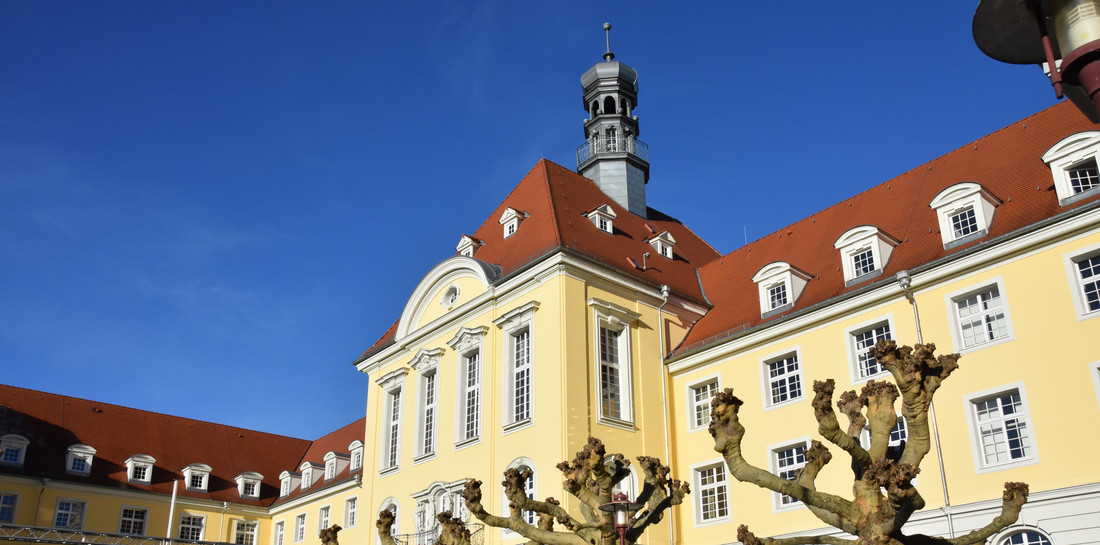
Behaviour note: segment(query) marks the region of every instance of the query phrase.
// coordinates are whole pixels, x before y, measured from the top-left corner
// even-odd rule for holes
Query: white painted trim
[[[1005,288],[1003,276],[998,275],[945,294],[944,299],[948,315],[953,351],[961,354],[965,354],[1015,340],[1014,328],[1008,301],[1008,294]],[[1004,314],[1007,332],[1006,336],[996,339],[990,340],[968,347],[964,346],[958,314],[958,301],[965,298],[988,289],[993,286],[997,288]]]
[[[1087,309],[1087,305],[1082,289],[1077,262],[1084,259],[1100,255],[1100,242],[1062,254],[1073,304],[1079,321],[1100,317],[1100,311],[1091,311]]]
[[[780,351],[768,354],[758,359],[758,367],[760,379],[763,407],[764,412],[783,407],[789,406],[807,399],[807,392],[805,376],[805,364],[802,356],[801,345],[795,345]],[[781,402],[775,403],[771,402],[771,378],[768,371],[768,365],[793,355],[798,363],[797,377],[800,388],[800,395]]]
[[[865,383],[870,380],[889,376],[889,372],[885,370],[879,373],[860,378],[858,356],[855,347],[855,335],[871,329],[880,325],[886,323],[889,329],[889,339],[895,339],[896,329],[892,312],[878,317],[861,322],[844,330],[845,342],[848,357],[850,378],[852,386]]]
[[[691,485],[694,490],[692,502],[693,517],[692,515],[693,528],[701,528],[726,523],[732,520],[733,500],[731,494],[730,481],[732,477],[723,458],[719,457],[693,464],[688,468],[691,476]],[[710,520],[702,521],[702,488],[699,471],[717,466],[720,474],[724,476],[726,505],[727,514]]]
[[[1037,432],[1030,414],[1030,407],[1024,381],[1017,381],[1003,385],[964,395],[962,399],[967,420],[968,433],[971,441],[971,448],[972,458],[976,474],[982,474],[1017,468],[1030,465],[1038,464],[1040,460],[1037,439]],[[1032,454],[1026,458],[987,466],[984,461],[980,436],[975,411],[975,402],[1004,394],[1015,389],[1020,395],[1027,426],[1029,430],[1029,440]]]
[[[685,393],[687,424],[688,432],[692,433],[708,429],[710,423],[705,423],[701,425],[695,425],[695,402],[694,389],[704,384],[715,381],[717,386],[716,392],[722,392],[722,385],[721,370],[709,374],[697,377],[692,381],[685,385],[684,389]]]
[[[811,445],[811,437],[808,435],[796,438],[790,440],[772,444],[767,446],[767,453],[769,465],[769,471],[774,475],[778,476],[779,469],[777,455],[779,450],[785,450],[799,445],[803,445],[805,450],[809,449]],[[805,508],[805,504],[797,500],[793,503],[785,505],[781,504],[782,493],[771,491],[772,503],[772,513],[780,513]]]

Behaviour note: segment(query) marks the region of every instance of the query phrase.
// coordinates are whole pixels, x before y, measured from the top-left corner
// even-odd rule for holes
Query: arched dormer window
[[[18,467],[22,467],[24,463],[26,451],[30,441],[25,437],[15,434],[7,434],[0,437],[0,450],[2,450],[2,454],[0,454],[0,464]]]
[[[1085,131],[1068,136],[1054,145],[1042,156],[1042,160],[1050,166],[1054,180],[1056,193],[1060,204],[1066,205],[1088,197],[1100,194],[1100,168],[1097,161],[1100,156],[1100,131]]]
[[[961,245],[986,235],[992,222],[995,208],[1002,202],[976,182],[962,182],[943,189],[929,204],[937,213],[943,245],[945,249]]]
[[[300,482],[301,474],[296,472],[284,471],[280,475],[280,497],[284,497],[289,495],[293,488],[297,487]]]
[[[208,490],[209,482],[209,476],[212,470],[210,466],[200,463],[193,463],[182,470],[185,480],[187,490],[194,491],[200,491],[204,492]]]
[[[834,246],[841,253],[843,269],[846,287],[859,283],[882,274],[893,250],[899,241],[881,231],[876,226],[864,225],[852,228],[839,237]]]
[[[243,499],[258,499],[260,496],[260,488],[263,477],[259,472],[249,471],[238,475],[234,478],[237,484],[239,496]]]
[[[150,484],[154,465],[156,461],[154,458],[146,454],[136,454],[124,461],[128,471],[128,480],[133,483]]]
[[[786,262],[773,262],[761,268],[752,279],[758,286],[761,311],[761,317],[766,318],[781,313],[792,308],[812,276],[791,266]]]
[[[66,473],[72,475],[89,476],[94,458],[97,451],[93,447],[82,444],[74,444],[68,448],[66,459]]]

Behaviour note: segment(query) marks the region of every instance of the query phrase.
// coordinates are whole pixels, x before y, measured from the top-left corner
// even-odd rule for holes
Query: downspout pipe
[[[945,502],[944,512],[946,516],[949,538],[955,538],[955,534],[947,481],[937,422],[934,409],[934,402],[929,402],[929,416],[932,429],[933,439],[936,449],[936,456],[941,479],[942,490]],[[908,270],[904,270],[897,273],[896,277],[905,297],[913,308],[914,318],[918,343],[924,345],[918,306],[911,289],[912,283],[912,278]]]
[[[670,294],[670,289],[668,285],[661,285],[662,304],[658,307],[658,327],[660,354],[659,360],[662,371],[662,390],[664,438],[665,456],[665,463],[671,465],[670,452],[669,407],[667,393],[668,372],[665,363],[666,356],[663,309],[668,302]],[[675,545],[674,517],[669,516],[669,545]]]
[[[169,513],[167,529],[165,538],[170,540],[172,535],[172,529],[177,498],[179,481],[174,479]]]

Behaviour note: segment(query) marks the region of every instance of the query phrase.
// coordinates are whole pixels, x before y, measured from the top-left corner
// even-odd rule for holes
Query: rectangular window
[[[430,454],[435,452],[435,432],[437,403],[436,386],[436,375],[434,372],[423,376],[422,384],[423,392],[422,433],[421,442],[421,454]]]
[[[1090,313],[1100,311],[1100,255],[1082,259],[1076,262],[1079,286],[1083,299],[1082,301],[1085,308],[1086,313]]]
[[[257,483],[253,482],[244,482],[242,489],[242,496],[247,497],[257,497]]]
[[[979,231],[975,211],[971,206],[948,217],[952,228],[953,239],[959,239],[975,233]]]
[[[58,500],[54,523],[54,526],[59,528],[74,529],[78,529],[82,528],[86,503],[81,501],[67,500]]]
[[[286,479],[281,482],[280,491],[280,496],[287,496],[290,492],[291,484],[290,479]]]
[[[131,481],[149,482],[149,466],[144,464],[134,463],[131,472]]]
[[[983,465],[987,467],[1030,458],[1033,454],[1030,427],[1019,390],[1011,390],[991,397],[972,401],[981,451],[980,455]]]
[[[201,490],[205,488],[205,475],[196,473],[192,473],[189,482],[189,488]]]
[[[1009,332],[1004,303],[997,285],[993,285],[972,294],[955,299],[955,303],[960,337],[962,341],[962,348],[968,348],[1007,337]]]
[[[326,462],[325,473],[325,479],[330,480],[334,478],[336,470],[336,465],[335,460],[330,460],[332,461]]]
[[[466,355],[464,359],[464,407],[462,427],[463,433],[462,438],[466,440],[473,439],[479,436],[480,410],[480,398],[481,354],[479,350]]]
[[[387,413],[385,451],[383,454],[383,469],[392,468],[397,467],[399,454],[400,426],[400,413],[401,391],[398,389],[387,394]]]
[[[357,522],[357,498],[348,498],[345,503],[345,509],[344,528],[350,528],[355,527]]]
[[[805,451],[805,444],[801,443],[796,445],[792,445],[773,450],[772,455],[773,464],[777,476],[789,480],[794,480],[796,472],[806,464]],[[778,507],[782,507],[799,503],[795,498],[784,494],[778,494]]]
[[[852,254],[853,272],[855,278],[875,271],[876,270],[872,248],[868,248]]]
[[[285,533],[284,522],[281,521],[275,524],[274,532],[273,545],[284,545],[284,535]]]
[[[708,425],[710,421],[711,405],[711,400],[718,392],[718,381],[715,379],[704,383],[691,387],[692,411],[692,428],[698,428]]]
[[[773,310],[788,304],[787,290],[785,283],[781,283],[768,288],[769,310]]]
[[[318,529],[320,530],[329,528],[330,524],[330,506],[324,506],[319,509],[319,522]]]
[[[622,331],[614,331],[604,327],[599,327],[600,367],[601,415],[618,419],[622,418],[622,399],[620,379],[621,374],[619,352],[619,336]]]
[[[0,494],[0,523],[5,523],[10,524],[14,523],[16,507],[17,496],[13,494]]]
[[[358,470],[362,465],[362,450],[357,450],[352,454],[351,467],[351,471]]]
[[[237,520],[235,526],[235,530],[234,541],[235,545],[255,545],[256,532],[257,528],[257,523],[243,521]]]
[[[0,456],[0,461],[12,464],[19,464],[21,460],[22,448],[13,446],[6,446],[3,450]]]
[[[204,518],[200,516],[185,515],[181,515],[178,535],[180,540],[195,541],[202,540],[204,523]],[[280,542],[275,545],[281,545]]]
[[[1090,189],[1100,186],[1100,171],[1098,169],[1096,160],[1093,158],[1079,163],[1067,169],[1067,174],[1070,181],[1071,190],[1073,194],[1081,193]]]
[[[765,362],[765,366],[767,374],[767,385],[770,405],[778,405],[802,397],[801,371],[797,353],[793,353],[776,360]]]
[[[866,378],[882,373],[886,369],[870,354],[870,350],[878,341],[893,339],[888,321],[851,333],[851,340],[856,360],[857,377],[861,379]]]
[[[530,419],[531,413],[531,364],[530,341],[530,330],[525,330],[512,336],[513,352],[513,407],[511,422],[519,422]]]
[[[85,458],[77,456],[72,458],[72,462],[71,464],[70,471],[76,473],[86,473],[88,470],[88,466],[87,461]]]
[[[699,468],[695,470],[696,489],[698,490],[697,510],[697,520],[701,523],[715,521],[729,517],[728,493],[726,482],[725,464],[719,463],[714,465]]]
[[[119,533],[130,535],[144,535],[145,523],[147,515],[147,511],[143,509],[123,508],[121,512],[121,518],[119,528]]]
[[[304,514],[298,514],[295,519],[295,527],[294,542],[299,542],[303,541],[305,537],[306,515]]]

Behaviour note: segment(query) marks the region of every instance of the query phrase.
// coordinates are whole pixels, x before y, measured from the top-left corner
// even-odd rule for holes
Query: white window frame
[[[17,434],[7,434],[0,437],[0,448],[3,452],[0,456],[0,465],[16,467],[22,467],[25,461],[26,451],[30,442],[27,438]],[[16,452],[15,456],[10,455],[11,452]]]
[[[354,528],[357,524],[358,512],[358,498],[353,496],[345,499],[344,524],[343,523],[344,528]]]
[[[280,475],[280,497],[287,497],[297,486],[296,480],[300,481],[301,475],[300,473],[288,471],[283,471]]]
[[[752,278],[753,282],[757,284],[762,319],[767,318],[786,311],[792,308],[802,293],[812,276],[793,267],[787,262],[777,261],[764,266]],[[786,303],[779,305],[772,305],[770,290],[779,286],[783,286],[787,299]]]
[[[617,217],[617,213],[606,203],[585,214],[585,215],[596,227],[599,230],[606,233],[613,234],[614,230],[613,222]]]
[[[448,343],[455,351],[457,374],[455,404],[455,436],[454,449],[458,450],[481,441],[484,406],[484,338],[489,329],[486,325],[472,328],[464,326]],[[475,375],[471,377],[471,364]]]
[[[1039,463],[1039,455],[1033,422],[1030,416],[1030,411],[1026,389],[1023,381],[1018,381],[963,396],[963,401],[971,441],[974,466],[977,474],[981,474],[1016,468]],[[993,398],[997,398],[1014,393],[1020,395],[1021,405],[1020,418],[1023,422],[1027,431],[1027,447],[1030,453],[1026,456],[1003,462],[987,463],[984,458],[984,450],[976,412],[978,403]]]
[[[239,496],[243,499],[259,499],[261,486],[263,477],[259,472],[249,471],[238,475],[233,479],[236,481]],[[250,484],[253,488],[253,494],[247,494],[246,492]]]
[[[153,457],[146,454],[137,454],[127,459],[124,463],[127,467],[127,474],[129,482],[141,484],[150,484],[156,460]],[[142,475],[137,474],[140,469],[143,469]]]
[[[1063,206],[1100,194],[1100,185],[1078,193],[1073,193],[1071,182],[1068,173],[1070,169],[1091,159],[1096,161],[1100,168],[1100,131],[1085,131],[1068,136],[1052,146],[1042,157],[1043,162],[1048,164],[1051,169],[1058,201]]]
[[[234,526],[233,543],[237,545],[256,545],[257,541],[259,523],[257,521],[240,519],[236,519]]]
[[[350,467],[349,472],[354,472],[362,469],[364,445],[362,441],[358,439],[349,444],[348,449],[350,453]]]
[[[494,325],[502,330],[503,352],[505,361],[503,383],[504,421],[503,432],[507,434],[532,425],[534,421],[535,382],[534,341],[534,316],[541,303],[536,301],[532,301],[507,312],[501,317],[494,321]],[[526,414],[518,414],[516,404],[519,391],[517,387],[517,376],[516,343],[518,338],[526,332],[527,338],[526,389],[524,393],[527,403]]]
[[[203,492],[207,491],[209,484],[209,478],[212,468],[206,464],[194,463],[186,467],[182,471],[184,477],[186,489],[192,491],[199,491]],[[192,482],[197,477],[200,481],[199,486],[192,486]]]
[[[532,474],[526,485],[526,491],[528,498],[533,499],[538,498],[537,487],[538,489],[537,481],[538,471],[533,461],[526,457],[520,457],[509,463],[506,469],[517,469],[521,470],[525,467],[531,470]],[[522,511],[521,514],[522,519],[529,524],[533,525],[537,524],[538,517],[536,512],[531,511]],[[502,493],[501,497],[502,501],[501,512],[506,513],[511,511],[509,507],[510,501]],[[502,532],[502,538],[507,539],[514,538],[520,535],[509,529],[505,528]]]
[[[642,316],[638,313],[613,303],[595,298],[589,298],[586,303],[592,308],[595,327],[593,345],[594,349],[595,375],[593,381],[596,388],[597,412],[597,422],[633,431],[633,406],[632,337],[631,332],[632,326]],[[605,361],[602,346],[604,331],[614,336],[616,361]],[[605,414],[605,400],[618,396],[619,403],[619,414]],[[615,371],[614,384],[605,384],[604,376],[605,366],[609,371]]]
[[[402,396],[406,376],[409,372],[409,368],[401,367],[379,378],[376,382],[381,388],[383,392],[381,438],[379,465],[379,476],[386,475],[400,470],[401,455],[401,422]]]
[[[69,498],[59,497],[56,501],[52,527],[57,528],[74,529],[78,530],[83,529],[85,521],[87,517],[87,502],[83,500],[78,500]],[[76,505],[80,506],[78,517],[78,524],[74,526],[71,523],[64,526],[59,525],[59,518],[62,512],[61,509],[63,503],[71,506]],[[73,511],[71,508],[66,511],[67,516],[71,518],[73,515]]]
[[[295,523],[293,541],[296,543],[304,542],[307,522],[307,515],[304,513],[300,513],[295,516]]]
[[[720,524],[728,522],[732,519],[732,504],[729,485],[729,473],[723,459],[717,458],[692,465],[690,469],[692,477],[692,485],[695,492],[691,494],[692,498],[694,527],[702,527]],[[708,495],[706,491],[714,489],[718,497],[715,501],[724,501],[725,514],[719,514],[711,518],[704,518],[703,500]],[[715,483],[707,485],[702,484],[702,479],[704,471],[713,471],[715,476]]]
[[[274,524],[273,531],[273,536],[272,541],[273,545],[285,545],[285,521],[279,521]]]
[[[441,347],[431,349],[420,349],[410,363],[410,367],[418,374],[416,434],[415,438],[416,452],[413,460],[414,464],[436,456],[438,444],[438,432],[440,420],[439,402],[440,392],[440,378],[438,373],[443,352]]]
[[[846,287],[851,286],[881,275],[888,263],[894,248],[900,242],[876,227],[869,225],[861,225],[847,231],[838,238],[834,246],[841,254],[842,266]],[[871,271],[857,275],[854,263],[854,257],[870,250],[874,266]]]
[[[188,513],[181,513],[180,516],[177,531],[177,535],[178,539],[186,541],[203,541],[205,532],[205,516]],[[183,534],[185,527],[189,531],[195,529],[195,524],[184,524],[185,519],[198,520],[198,537],[194,538],[190,537],[185,537]],[[281,543],[275,545],[282,545]]]
[[[18,512],[19,494],[8,491],[0,491],[0,523],[7,524],[14,524]],[[11,516],[4,516],[5,511]]]
[[[1004,530],[988,542],[997,545],[1013,545],[1011,539],[1015,537],[1030,533],[1040,537],[1038,543],[1029,539],[1022,545],[1038,545],[1045,544],[1050,545],[1055,543],[1048,533],[1041,530],[1038,527],[1026,525],[1015,525]]]
[[[67,451],[65,468],[66,474],[81,476],[89,476],[92,468],[94,457],[97,451],[93,447],[83,444],[78,443],[70,446]],[[74,466],[78,464],[83,464],[83,469],[78,469]]]
[[[118,527],[118,533],[130,536],[145,536],[149,521],[149,513],[148,509],[140,507],[128,505],[124,505],[120,507]],[[128,522],[132,525],[129,532],[125,531],[123,525]],[[133,524],[140,523],[139,531],[134,532]],[[132,515],[127,517],[127,511]],[[133,516],[140,513],[140,517]]]
[[[327,529],[331,526],[331,505],[323,505],[318,510],[318,532]]]
[[[791,466],[779,467],[779,454],[784,451],[796,448],[800,446],[803,447],[803,458],[806,452],[810,447],[810,436],[804,436],[804,437],[768,446],[768,455],[770,471],[775,475],[781,477],[781,471],[796,471],[805,465],[805,460],[799,466],[796,462],[794,469],[787,469]],[[773,512],[777,513],[802,508],[805,506],[802,502],[791,497],[791,501],[785,501],[786,495],[776,492],[772,492]]]
[[[865,375],[862,374],[860,366],[860,356],[867,351],[857,348],[857,336],[876,329],[885,325],[889,329],[885,338],[893,339],[896,330],[892,314],[871,319],[845,329],[844,333],[845,337],[849,364],[850,377],[852,384],[860,384],[872,379],[888,376],[889,372],[884,368],[879,372]]]
[[[518,232],[519,225],[527,216],[527,214],[510,207],[507,207],[498,221],[503,226],[503,238],[508,238]]]
[[[1100,317],[1100,309],[1090,309],[1085,292],[1085,286],[1091,282],[1086,283],[1080,274],[1078,263],[1087,259],[1100,258],[1100,244],[1094,244],[1062,255],[1076,313],[1079,321]],[[1100,275],[1092,277],[1094,283],[1100,283]]]
[[[306,461],[299,467],[301,478],[300,489],[304,491],[312,486],[318,480],[314,475],[320,471],[323,476],[323,466],[313,463],[315,462]]]
[[[997,276],[982,282],[973,284],[963,289],[957,290],[945,295],[945,300],[951,325],[951,336],[955,353],[964,354],[1014,340],[1014,329],[1009,306],[1007,301],[1008,297],[1004,284],[1003,277]],[[958,303],[962,300],[974,295],[986,292],[994,287],[998,290],[1004,316],[1006,331],[1005,336],[989,340],[968,346],[964,346]]]
[[[976,182],[961,182],[946,188],[930,201],[929,207],[936,210],[943,247],[947,249],[967,243],[987,235],[994,217],[996,207],[1002,202]],[[969,210],[973,212],[977,231],[961,236],[955,233],[953,218]]]
[[[804,375],[804,364],[801,354],[801,346],[795,347],[768,355],[759,359],[759,365],[764,406],[765,411],[780,407],[788,406],[806,399],[806,387]],[[770,375],[770,365],[787,359],[793,356],[798,369],[792,373],[797,380],[799,390],[798,395],[791,395],[788,391],[788,399],[776,402],[772,396],[772,386],[774,379]]]
[[[722,386],[721,373],[718,372],[697,378],[685,386],[685,394],[687,421],[689,433],[708,429],[710,420],[709,416],[710,412],[710,406],[713,396],[709,397],[704,401],[696,399],[697,390],[712,383],[715,385],[714,393],[722,392]],[[698,422],[696,417],[698,408],[704,408],[706,416],[702,422]]]

